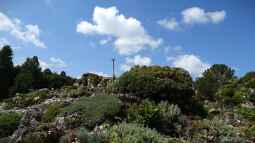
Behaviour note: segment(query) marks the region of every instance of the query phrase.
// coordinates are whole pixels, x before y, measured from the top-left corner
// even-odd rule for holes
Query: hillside
[[[145,67],[135,67],[114,80],[93,74],[84,74],[81,79],[76,79],[72,85],[65,85],[57,89],[51,88],[37,89],[24,93],[18,93],[14,96],[3,99],[0,105],[0,143],[9,143],[54,143],[58,142],[63,143],[130,143],[132,142],[159,143],[250,143],[255,142],[255,128],[254,124],[255,116],[255,75],[253,71],[240,78],[234,77],[234,71],[225,65],[215,65],[203,73],[203,76],[194,81],[189,74],[184,69],[176,68],[155,66]]]

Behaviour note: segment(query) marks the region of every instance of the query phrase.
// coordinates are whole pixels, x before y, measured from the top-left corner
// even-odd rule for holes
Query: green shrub
[[[194,123],[192,129],[191,129],[189,137],[191,137],[190,141],[193,143],[203,142],[228,143],[246,143],[246,141],[242,136],[241,138],[239,130],[234,127],[234,126],[226,124],[227,123],[218,118],[214,118],[210,120],[206,119]]]
[[[236,109],[236,112],[244,116],[245,118],[250,120],[253,121],[255,120],[255,109],[254,108],[240,107]]]
[[[217,93],[216,94],[217,98],[221,101],[222,101],[222,103],[229,105],[237,105],[244,102],[245,101],[247,101],[249,97],[249,90],[248,92],[247,88],[236,86],[238,85],[233,84],[229,84],[227,85],[226,85],[219,89]]]
[[[0,138],[0,143],[9,143],[10,141],[10,137],[3,137],[5,138]]]
[[[185,105],[190,105],[189,103],[194,93],[193,86],[193,82],[191,77],[188,72],[182,69],[178,68],[162,67],[158,66],[142,67],[137,67],[132,68],[129,72],[124,73],[115,83],[114,86],[115,92],[121,93],[125,93],[144,99],[149,98],[155,101],[159,102],[163,100],[167,100],[175,104],[177,104],[181,107],[185,107]]]
[[[121,111],[121,102],[117,97],[105,95],[96,95],[98,96],[88,97],[83,97],[78,101],[62,109],[61,110],[61,115],[70,115],[76,113],[80,116],[81,123],[90,128],[94,126],[99,122],[99,123],[103,121],[105,118],[112,117]]]
[[[11,135],[17,128],[19,124],[20,118],[21,120],[21,115],[17,113],[13,112],[8,112],[10,113],[0,113],[0,138],[2,137],[6,137]]]
[[[220,64],[217,64],[213,65],[203,73],[203,76],[197,79],[196,82],[196,87],[198,95],[205,99],[214,100],[215,100],[215,95],[219,88],[225,85],[234,81],[235,81],[234,70],[227,66],[228,65]]]
[[[54,131],[47,131],[49,132],[43,131],[35,131],[37,132],[32,132],[25,135],[25,136],[21,142],[22,143],[57,143],[59,142],[59,138],[61,137],[62,132]]]
[[[185,124],[184,116],[181,115],[181,111],[179,107],[176,105],[171,104],[171,105],[166,102],[161,102],[158,106],[159,111],[157,117],[152,122],[150,126],[153,128],[154,128],[161,133],[172,136],[178,136],[181,134],[181,130]]]
[[[63,106],[63,104],[61,103],[56,103],[49,105],[42,117],[43,122],[50,122],[59,114],[61,109]]]
[[[110,143],[108,142],[115,143],[181,143],[185,141],[178,140],[173,138],[166,137],[161,135],[156,131],[153,130],[149,128],[143,127],[141,125],[137,124],[133,124],[121,123],[122,124],[112,126],[112,127],[105,129],[100,135],[101,137],[105,139],[105,143]]]
[[[41,103],[42,102],[49,98],[50,98],[50,97],[47,90],[41,90],[39,91],[35,91],[25,94],[18,94],[13,98],[12,98],[5,100],[6,105],[5,108],[8,109],[15,107],[23,108],[26,107]]]
[[[63,135],[60,139],[60,143],[68,143],[72,142],[85,143],[100,143],[100,141],[97,137],[97,136],[94,135],[89,133],[87,129],[83,128],[80,128],[73,131],[70,131],[69,133],[64,136]]]
[[[241,78],[240,77],[239,84],[240,84],[248,88],[253,88],[254,90],[255,86],[255,72],[253,71],[251,72],[249,72]]]
[[[148,100],[144,100],[141,104],[136,104],[136,103],[130,106],[127,112],[127,116],[128,122],[136,123],[140,124],[147,125],[147,126],[151,124],[152,120],[155,120],[153,119],[158,117],[157,116],[159,110],[157,106],[154,102],[152,102],[147,99]]]
[[[133,123],[141,124],[149,127],[154,128],[161,133],[173,136],[177,136],[181,133],[181,129],[184,125],[184,117],[181,113],[181,109],[176,105],[170,104],[166,102],[162,102],[158,105],[148,100],[144,100],[141,104],[135,104],[131,106],[128,110],[128,114],[127,119],[128,117],[128,122]]]
[[[245,130],[245,135],[249,138],[254,140],[255,138],[255,125],[250,126],[248,129]]]

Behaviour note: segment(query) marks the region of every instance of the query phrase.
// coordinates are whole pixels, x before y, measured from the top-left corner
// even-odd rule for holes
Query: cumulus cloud
[[[88,73],[92,73],[100,76],[107,77],[111,77],[109,74],[102,72],[101,72],[92,71]]]
[[[39,61],[40,63],[41,68],[44,70],[48,68],[66,68],[67,66],[67,65],[61,58],[51,57],[49,60],[49,62],[46,62],[40,59]]]
[[[193,77],[197,77],[201,76],[204,71],[210,67],[210,64],[203,62],[198,56],[186,54],[184,55],[180,55],[176,57],[168,57],[168,61],[170,61],[172,65],[172,66],[182,68],[188,71]]]
[[[141,66],[148,66],[152,64],[152,60],[148,57],[143,57],[139,55],[137,55],[132,58],[126,58],[126,63],[122,65],[121,66],[121,70],[126,71],[130,70],[132,67],[136,65]]]
[[[0,40],[0,49],[4,47],[3,46],[11,44],[10,43],[7,39],[3,38],[2,38]]]
[[[207,12],[203,9],[198,7],[192,7],[187,9],[186,8],[183,12],[182,10],[183,21],[184,23],[189,24],[199,24],[208,23],[210,22],[216,24],[221,22],[225,19],[226,15],[226,12],[224,10],[220,11],[217,11]]]
[[[27,43],[31,43],[37,47],[42,48],[46,48],[45,44],[40,40],[40,30],[38,26],[39,25],[34,25],[30,24],[26,25],[22,24],[22,22],[18,19],[12,19],[7,16],[3,13],[0,12],[0,31],[7,32],[9,33],[17,39]]]
[[[99,41],[100,46],[101,45],[105,45],[111,42],[112,39],[110,38],[105,38],[107,39],[103,39]]]
[[[127,55],[134,54],[140,51],[146,47],[156,48],[162,43],[162,39],[156,39],[149,35],[144,28],[141,23],[141,22],[136,19],[132,17],[126,17],[122,14],[120,14],[120,13],[116,7],[104,8],[99,7],[95,7],[93,15],[93,22],[91,23],[87,21],[82,21],[77,25],[76,30],[79,34],[80,33],[87,35],[96,35],[94,34],[101,35],[110,36],[116,38],[114,42],[114,45],[117,50],[120,54]]]
[[[176,30],[180,29],[184,26],[186,25],[203,24],[210,23],[217,24],[223,21],[226,17],[226,11],[222,10],[218,11],[207,11],[202,8],[198,7],[193,7],[185,9],[181,13],[182,17],[181,20],[177,21],[176,18],[172,18],[168,19],[166,18],[158,21],[158,24],[163,27],[170,30]]]
[[[172,18],[168,19],[166,18],[162,20],[160,20],[159,19],[158,24],[163,27],[170,30],[177,30],[181,27],[178,26],[180,26],[178,20],[177,22],[176,18]]]

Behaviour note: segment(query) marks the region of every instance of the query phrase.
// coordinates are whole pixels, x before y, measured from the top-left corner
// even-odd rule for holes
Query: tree
[[[9,90],[13,83],[14,75],[14,68],[12,60],[13,53],[11,47],[9,46],[4,46],[0,52],[0,98],[4,98],[8,97],[9,93]]]
[[[178,68],[165,67],[155,66],[145,67],[147,66],[141,67],[137,66],[133,68],[128,72],[124,73],[114,84],[114,90],[118,93],[122,93],[137,97],[143,99],[149,98],[157,102],[159,102],[163,100],[167,100],[172,103],[177,104],[183,109],[185,110],[189,108],[191,104],[192,98],[194,94],[194,87],[192,79],[188,72],[182,69]]]
[[[31,58],[27,58],[25,62],[20,66],[19,71],[15,79],[15,83],[14,85],[13,92],[26,92],[30,89],[38,89],[43,87],[43,76],[41,71],[40,64],[38,59],[39,58],[35,56]]]
[[[255,71],[250,71],[252,72],[249,72],[246,74],[241,78],[240,77],[239,84],[240,84],[248,88],[255,88]]]
[[[202,77],[197,79],[196,83],[196,87],[198,94],[199,95],[204,98],[207,99],[211,100],[215,100],[215,95],[217,91],[220,87],[225,85],[229,83],[235,79],[236,78],[234,75],[234,70],[227,66],[228,65],[220,64],[216,64],[204,72]]]

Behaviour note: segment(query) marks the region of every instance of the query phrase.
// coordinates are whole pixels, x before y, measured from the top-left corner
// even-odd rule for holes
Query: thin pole
[[[113,80],[115,80],[115,59],[113,57],[112,61],[112,65],[114,66],[112,66],[113,70]]]

